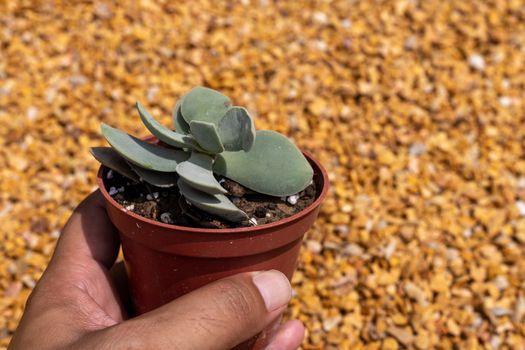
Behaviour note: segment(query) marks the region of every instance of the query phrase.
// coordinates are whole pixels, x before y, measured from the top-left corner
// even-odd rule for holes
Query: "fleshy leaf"
[[[94,147],[90,150],[95,159],[105,166],[117,172],[123,176],[130,179],[134,181],[139,181],[139,177],[133,171],[128,163],[120,154],[110,147]]]
[[[197,152],[193,152],[187,161],[180,163],[177,167],[177,172],[179,175],[186,183],[199,190],[211,194],[223,194],[228,193],[218,182],[213,175],[212,169],[213,161],[212,156]]]
[[[184,134],[189,134],[190,130],[189,125],[184,119],[182,115],[181,110],[182,101],[184,97],[182,97],[182,98],[178,100],[173,111],[173,124],[176,131],[176,132]]]
[[[200,147],[209,152],[214,154],[219,153],[224,151],[224,147],[221,142],[220,138],[218,134],[216,126],[212,123],[203,121],[195,121],[190,122],[190,126],[191,132],[193,136],[198,143]]]
[[[138,101],[136,107],[139,113],[141,119],[144,124],[150,132],[160,140],[172,146],[184,148],[193,148],[196,144],[195,140],[190,136],[183,135],[173,131],[167,128],[154,119],[145,109]]]
[[[101,127],[102,133],[113,149],[130,162],[144,168],[164,172],[176,172],[176,167],[179,163],[188,159],[189,154],[183,151],[170,149],[148,143],[123,132],[106,124],[102,123]]]
[[[231,105],[231,102],[229,98],[212,89],[204,87],[194,87],[183,99],[181,107],[181,112],[184,119],[189,125],[194,120],[209,122],[217,125],[219,121],[225,114],[228,109]]]
[[[226,151],[238,151],[240,150],[249,151],[253,145],[256,135],[255,126],[251,117],[245,108],[236,106],[229,109],[219,123],[218,129],[221,140]]]
[[[258,131],[252,149],[247,152],[224,152],[217,155],[213,168],[214,172],[229,178],[254,191],[274,196],[286,196],[296,194],[308,186],[313,176],[313,170],[308,162],[301,152],[288,138],[274,131]]]
[[[198,208],[206,212],[217,216],[232,222],[240,222],[248,218],[246,214],[232,203],[226,196],[221,194],[211,195],[198,190],[192,187],[183,180],[179,179],[178,184],[180,191],[187,201]]]
[[[152,185],[159,187],[171,187],[177,183],[178,177],[177,173],[167,172],[162,172],[153,170],[149,170],[135,165],[130,163],[130,166],[135,173],[140,177],[140,179]]]

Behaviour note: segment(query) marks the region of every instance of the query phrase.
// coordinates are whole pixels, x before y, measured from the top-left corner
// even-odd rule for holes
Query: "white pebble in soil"
[[[119,191],[114,187],[110,187],[109,191],[109,195],[112,196],[118,193]]]
[[[299,196],[297,195],[292,195],[287,198],[287,202],[291,204],[291,205],[295,205],[297,202],[299,198]]]
[[[146,200],[153,200],[153,196],[151,194],[147,194],[146,196]]]
[[[169,223],[168,224],[172,222],[172,217],[170,213],[166,212],[160,215],[160,220],[165,223]]]
[[[249,223],[254,226],[257,226],[258,222],[257,224],[257,219],[255,217],[251,217],[253,218],[249,219]]]
[[[134,209],[134,204],[131,204],[125,207],[125,208],[130,211]]]
[[[108,179],[112,179],[114,175],[113,170],[110,169],[107,173],[106,178]]]

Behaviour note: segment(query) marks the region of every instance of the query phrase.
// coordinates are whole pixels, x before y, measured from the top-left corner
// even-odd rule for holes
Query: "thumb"
[[[201,288],[155,310],[106,330],[104,335],[101,334],[104,343],[116,338],[121,346],[123,341],[130,342],[130,348],[164,349],[191,349],[216,350],[229,349],[259,333],[283,312],[291,296],[291,286],[285,275],[274,269],[266,272],[245,273],[223,279]]]

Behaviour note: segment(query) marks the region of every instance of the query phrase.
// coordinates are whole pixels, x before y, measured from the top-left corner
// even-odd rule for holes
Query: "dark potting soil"
[[[239,223],[229,222],[209,214],[189,204],[181,195],[176,185],[168,188],[156,187],[142,182],[134,183],[113,170],[106,173],[104,182],[108,193],[121,205],[127,210],[147,218],[169,224],[191,227],[210,228],[230,228],[260,225],[274,222],[291,216],[301,211],[314,202],[316,195],[316,190],[314,182],[296,196],[284,197],[280,198],[253,192],[235,182],[228,179],[219,179],[220,183],[229,193],[230,200],[248,215],[249,220]]]

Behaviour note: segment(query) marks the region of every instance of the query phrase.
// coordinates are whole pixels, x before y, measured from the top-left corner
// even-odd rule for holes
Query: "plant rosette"
[[[106,201],[107,213],[120,234],[132,302],[136,314],[145,313],[213,281],[242,272],[275,269],[281,271],[291,280],[296,264],[303,236],[314,223],[329,186],[327,172],[311,155],[301,152],[287,137],[272,131],[256,131],[252,118],[244,108],[233,106],[228,98],[216,91],[196,86],[176,104],[173,115],[174,131],[155,121],[138,102],[137,107],[142,121],[154,137],[141,140],[104,124],[101,131],[111,147],[97,147],[92,149],[93,156],[102,163],[98,173],[98,185]],[[172,224],[139,215],[120,204],[115,198],[117,190],[108,187],[108,179],[112,177],[111,172],[116,172],[129,184],[143,184],[177,192],[185,205],[209,217],[229,223],[229,227],[219,229]],[[315,188],[315,195],[310,205],[298,212],[274,222],[258,225],[253,223],[249,215],[234,204],[235,200],[218,178],[230,179],[256,194],[276,199],[294,196],[313,184]],[[274,328],[270,326],[258,336],[240,345],[235,349],[262,349]]]

